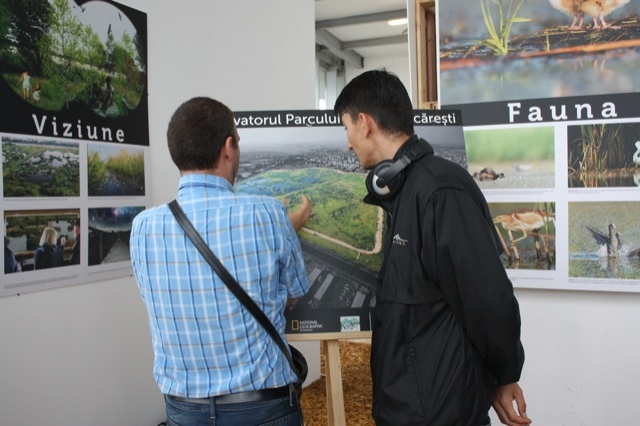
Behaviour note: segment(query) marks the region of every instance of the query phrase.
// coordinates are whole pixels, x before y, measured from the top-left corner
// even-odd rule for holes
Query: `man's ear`
[[[222,145],[221,155],[223,155],[228,158],[232,155],[231,154],[235,149],[236,145],[234,140],[232,136],[228,136],[225,140],[225,142],[223,146]]]
[[[358,126],[360,126],[364,136],[369,136],[372,131],[377,128],[377,124],[371,115],[361,112],[358,116],[359,119]]]

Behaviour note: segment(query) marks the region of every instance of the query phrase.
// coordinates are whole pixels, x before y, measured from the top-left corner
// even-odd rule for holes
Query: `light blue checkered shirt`
[[[277,345],[229,290],[197,251],[173,217],[166,204],[143,211],[133,221],[130,244],[131,257],[134,274],[147,309],[155,358],[153,374],[161,392],[175,396],[198,398],[265,388],[276,388],[295,381],[296,377]],[[228,181],[213,175],[196,174],[183,176],[180,180],[177,198],[186,215],[219,259],[264,312],[284,338],[285,322],[284,311],[287,298],[301,297],[309,290],[300,243],[288,217],[284,204],[274,198],[249,195],[235,194]]]

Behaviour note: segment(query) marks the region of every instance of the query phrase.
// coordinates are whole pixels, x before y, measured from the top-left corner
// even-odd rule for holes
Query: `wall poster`
[[[640,292],[640,226],[637,219],[640,207],[640,5],[636,2],[571,2],[551,0],[480,0],[473,2],[454,0],[438,3],[440,104],[445,108],[456,108],[462,111],[469,172],[475,176],[484,192],[508,253],[502,259],[515,286],[533,288]]]
[[[286,313],[288,334],[323,333],[345,333],[371,330],[370,316],[376,301],[375,293],[377,276],[382,260],[382,240],[385,229],[385,216],[381,208],[364,204],[362,200],[366,194],[365,180],[366,174],[354,153],[348,151],[346,133],[339,118],[331,111],[269,111],[265,112],[234,112],[241,139],[241,160],[235,187],[238,192],[273,196],[285,200],[290,209],[299,205],[301,194],[306,194],[313,206],[313,215],[299,234],[303,249],[310,286],[309,293],[298,300]],[[466,167],[463,129],[459,111],[431,110],[416,110],[414,120],[416,133],[434,146],[435,153]]]
[[[3,273],[0,288],[0,296],[18,295],[22,293],[131,275],[128,241],[133,217],[150,205],[149,145],[146,48],[147,36],[146,14],[109,0],[26,0],[0,3],[0,100],[3,112],[0,128],[2,182],[0,188],[4,243]]]

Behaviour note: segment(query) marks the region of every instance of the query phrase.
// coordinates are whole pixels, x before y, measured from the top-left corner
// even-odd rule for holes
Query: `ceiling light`
[[[400,19],[394,19],[387,21],[389,26],[396,26],[405,25],[408,23],[408,19],[406,18],[402,18]]]

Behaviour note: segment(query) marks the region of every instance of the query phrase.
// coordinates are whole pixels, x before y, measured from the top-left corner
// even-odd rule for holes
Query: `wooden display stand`
[[[437,76],[436,25],[435,0],[416,0],[416,35],[417,67],[418,109],[437,109],[438,105],[437,88]]]
[[[371,331],[363,332],[333,333],[305,334],[293,334],[287,335],[288,342],[303,341],[320,341],[321,345],[321,352],[325,358],[326,393],[327,397],[327,412],[328,424],[332,426],[346,426],[342,378],[341,362],[340,358],[339,345],[339,340],[358,339],[364,339],[371,338]]]

